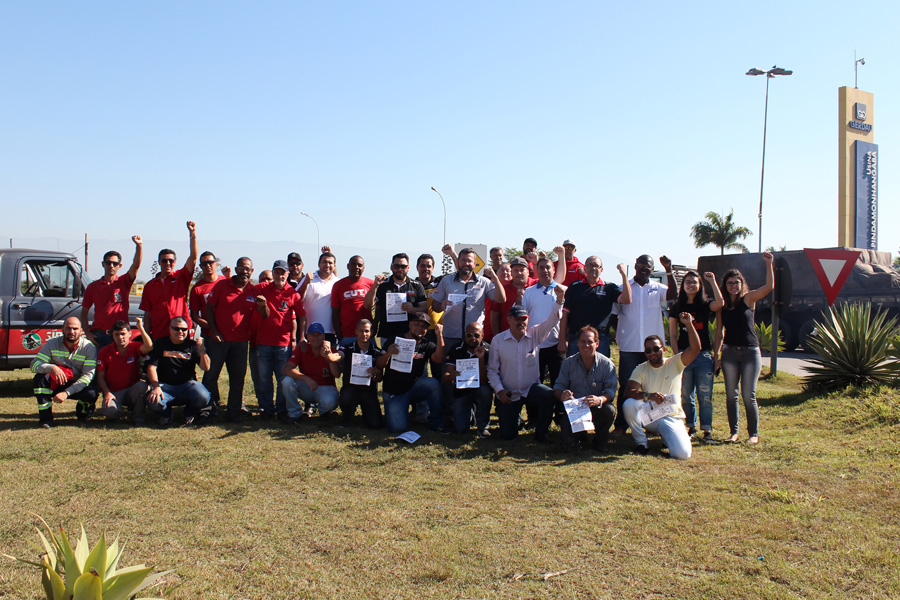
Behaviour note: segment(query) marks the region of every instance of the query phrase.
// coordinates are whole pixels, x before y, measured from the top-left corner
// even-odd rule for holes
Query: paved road
[[[786,352],[778,354],[777,367],[779,372],[784,372],[798,376],[805,376],[807,373],[804,367],[810,363],[807,360],[810,355],[804,352]],[[762,356],[762,365],[769,368],[771,359],[767,356]]]

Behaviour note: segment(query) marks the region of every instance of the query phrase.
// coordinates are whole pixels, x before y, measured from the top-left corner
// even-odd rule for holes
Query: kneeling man
[[[185,425],[193,424],[198,416],[208,417],[210,402],[210,393],[196,378],[195,368],[198,364],[204,373],[210,369],[210,359],[200,338],[196,342],[188,337],[189,327],[187,320],[182,317],[175,317],[170,321],[169,336],[157,339],[149,356],[150,361],[147,369],[148,381],[151,389],[147,399],[147,405],[150,410],[161,414],[159,424],[164,427],[171,423],[172,407],[178,405],[185,406]]]
[[[122,418],[126,407],[132,412],[135,426],[145,426],[145,399],[148,389],[147,384],[140,379],[140,360],[152,350],[152,341],[142,325],[142,319],[137,318],[136,322],[143,341],[131,341],[131,330],[127,321],[121,320],[115,322],[111,328],[113,343],[101,349],[98,356],[97,381],[102,399],[102,406],[97,412],[111,420]]]
[[[94,375],[96,367],[97,352],[96,347],[83,336],[81,321],[76,317],[70,317],[65,320],[62,336],[53,337],[42,346],[31,364],[31,370],[35,373],[34,382],[34,391],[39,409],[39,420],[42,428],[49,428],[53,422],[52,403],[61,403],[67,399],[76,400],[76,416],[79,421],[87,421],[94,409],[97,396],[97,390]]]
[[[691,456],[691,442],[685,426],[685,414],[682,408],[681,394],[682,371],[694,360],[701,350],[700,340],[689,313],[681,313],[679,320],[684,324],[689,336],[690,348],[669,358],[663,356],[665,345],[659,336],[651,335],[644,340],[644,351],[648,361],[638,365],[631,374],[625,393],[626,400],[623,406],[624,417],[631,429],[636,444],[635,453],[644,455],[648,453],[646,431],[658,433],[667,447],[672,458],[687,459]],[[641,409],[644,404],[654,403],[661,406],[665,401],[668,395],[670,399],[668,414],[642,426]]]

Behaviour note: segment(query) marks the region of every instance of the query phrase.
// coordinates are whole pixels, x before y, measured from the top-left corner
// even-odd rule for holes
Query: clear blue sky
[[[837,88],[853,84],[854,48],[867,62],[859,71],[859,87],[875,94],[875,140],[882,150],[879,248],[896,254],[900,241],[892,152],[898,142],[898,3],[779,2],[687,4],[683,3],[519,2],[257,2],[5,2],[0,9],[0,76],[3,80],[0,173],[4,237],[124,240],[134,232],[153,240],[184,240],[184,220],[198,221],[202,240],[293,241],[311,253],[317,231],[303,210],[319,222],[323,244],[371,249],[379,272],[392,251],[438,253],[442,239],[440,190],[448,204],[448,241],[517,247],[528,234],[548,248],[568,237],[577,240],[581,258],[597,252],[609,262],[647,252],[690,264],[716,249],[695,250],[688,229],[708,211],[734,211],[736,220],[756,232],[765,80],[743,75],[750,67],[794,69],[794,76],[772,80],[770,91],[763,246],[826,247],[837,242]]]

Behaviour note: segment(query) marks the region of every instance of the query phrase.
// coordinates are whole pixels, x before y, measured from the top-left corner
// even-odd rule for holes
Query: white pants
[[[683,460],[690,458],[692,450],[691,441],[685,427],[684,420],[670,416],[661,418],[647,425],[645,429],[641,424],[639,416],[639,409],[644,402],[630,397],[624,402],[623,407],[624,416],[631,429],[633,438],[638,445],[642,445],[646,447],[647,443],[646,431],[659,434],[668,448],[671,458]]]

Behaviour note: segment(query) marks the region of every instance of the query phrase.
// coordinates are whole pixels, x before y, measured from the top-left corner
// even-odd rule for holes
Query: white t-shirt
[[[334,272],[328,280],[322,280],[317,270],[307,287],[304,302],[304,308],[307,314],[307,324],[317,322],[322,324],[326,333],[334,334],[332,318],[331,293],[333,286],[339,279]]]
[[[616,302],[613,306],[612,313],[619,316],[616,332],[616,338],[620,351],[629,352],[643,352],[645,339],[652,335],[657,335],[665,341],[665,333],[663,325],[662,312],[667,306],[666,295],[668,287],[652,280],[641,286],[632,279],[628,282],[632,292],[632,302],[624,306]]]

